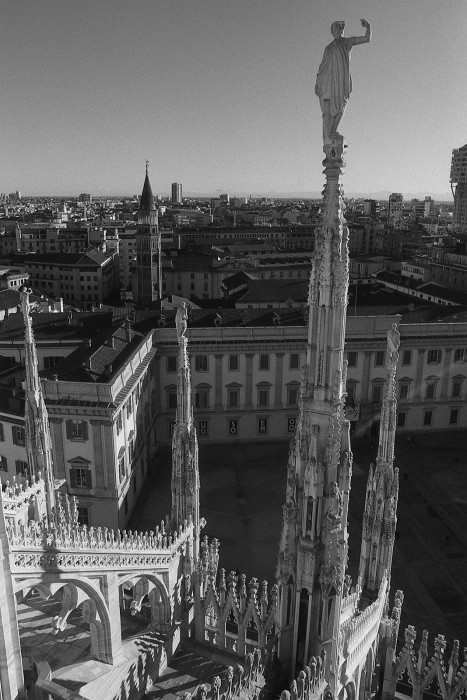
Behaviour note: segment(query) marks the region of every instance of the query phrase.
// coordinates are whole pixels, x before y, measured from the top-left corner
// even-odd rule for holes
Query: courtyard
[[[434,635],[444,634],[450,651],[453,639],[459,639],[461,646],[467,645],[467,444],[463,431],[403,436],[396,438],[396,465],[400,471],[400,488],[398,510],[398,523],[393,562],[390,605],[397,588],[405,593],[401,630],[408,624],[416,626],[419,640],[423,629],[428,630],[431,642]],[[245,443],[232,441],[228,444],[199,444],[200,494],[200,514],[208,521],[202,534],[220,539],[220,567],[274,582],[284,498],[288,443],[267,441]],[[150,530],[170,511],[171,447],[165,445],[157,452],[157,461],[147,479],[144,490],[130,521],[130,529]],[[358,572],[362,520],[369,463],[376,460],[377,440],[353,439],[354,463],[349,513],[349,571],[355,583]]]

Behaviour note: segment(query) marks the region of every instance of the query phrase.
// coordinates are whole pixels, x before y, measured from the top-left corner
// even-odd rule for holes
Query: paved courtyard
[[[462,432],[416,435],[409,443],[404,435],[396,440],[396,464],[400,471],[400,490],[398,514],[398,533],[395,547],[392,577],[392,596],[398,587],[405,593],[402,624],[414,624],[420,633],[425,628],[432,635],[445,634],[449,650],[453,639],[460,639],[461,645],[467,645],[467,442]],[[284,497],[288,444],[284,442],[239,443],[208,445],[200,443],[199,454],[201,487],[200,510],[207,523],[204,534],[220,539],[220,566],[273,582],[275,571]],[[160,449],[155,465],[130,523],[132,529],[149,530],[170,511],[170,450],[168,446]],[[354,461],[349,517],[350,549],[349,572],[356,581],[361,534],[361,526],[369,462],[375,460],[377,444],[358,438],[353,441]]]

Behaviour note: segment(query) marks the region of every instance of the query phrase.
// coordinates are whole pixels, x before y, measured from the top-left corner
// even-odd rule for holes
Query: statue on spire
[[[343,138],[336,130],[343,115],[352,89],[352,83],[350,71],[350,52],[353,46],[370,42],[371,36],[371,28],[368,21],[362,18],[361,23],[366,30],[365,36],[344,38],[345,21],[334,21],[330,29],[334,39],[325,49],[322,61],[318,71],[315,88],[315,94],[319,97],[323,118],[323,144],[330,144],[334,138]]]

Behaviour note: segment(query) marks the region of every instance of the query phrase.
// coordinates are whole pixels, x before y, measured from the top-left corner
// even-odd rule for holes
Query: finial
[[[149,165],[149,161],[146,157],[145,161],[146,175],[148,174]]]

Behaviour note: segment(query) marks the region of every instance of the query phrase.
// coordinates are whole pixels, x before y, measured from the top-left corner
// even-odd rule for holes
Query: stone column
[[[368,400],[369,379],[370,373],[370,365],[372,353],[371,351],[364,351],[364,359],[362,377],[361,390],[360,399],[363,403]]]
[[[451,362],[452,348],[445,348],[444,351],[444,360],[442,376],[441,390],[440,394],[440,398],[444,399],[448,399],[448,394],[450,374],[449,369],[450,371]]]
[[[108,572],[103,576],[102,585],[102,591],[107,604],[109,619],[109,628],[105,630],[104,637],[105,649],[100,649],[100,659],[106,663],[115,665],[124,662],[126,658],[123,653],[122,647],[119,592],[117,572]]]
[[[215,401],[214,409],[218,412],[223,410],[222,394],[222,362],[223,354],[215,354]]]
[[[421,397],[422,378],[424,366],[424,362],[426,349],[424,348],[418,349],[418,354],[416,372],[414,392],[414,400],[420,401]]]
[[[107,476],[104,472],[103,455],[103,436],[101,430],[101,421],[91,420],[90,421],[93,437],[94,467],[95,469],[95,484],[96,488],[107,488]]]
[[[56,478],[66,478],[65,461],[64,446],[62,428],[63,419],[59,418],[49,417],[50,432],[52,439],[53,454],[54,470]]]
[[[274,409],[282,409],[283,406],[282,401],[282,395],[283,373],[283,363],[284,353],[276,353],[275,383],[274,392]]]
[[[245,383],[245,410],[251,411],[253,409],[252,398],[252,392],[253,370],[253,353],[245,353],[246,362]]]

